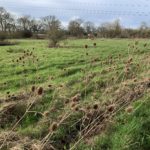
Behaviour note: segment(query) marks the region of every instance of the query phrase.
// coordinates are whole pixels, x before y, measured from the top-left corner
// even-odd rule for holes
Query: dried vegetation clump
[[[0,134],[0,140],[1,148],[15,149],[19,149],[23,148],[36,150],[63,149],[74,149],[82,140],[86,140],[105,131],[113,121],[115,116],[120,112],[124,112],[130,115],[134,110],[132,103],[136,101],[149,91],[150,85],[150,78],[143,77],[140,72],[148,73],[142,68],[145,64],[138,62],[133,55],[129,54],[129,58],[125,58],[120,54],[116,56],[109,55],[105,60],[96,56],[91,57],[88,51],[88,45],[85,45],[85,68],[81,68],[76,70],[66,69],[66,68],[62,70],[64,76],[61,77],[72,75],[72,72],[80,71],[84,75],[72,84],[63,83],[55,84],[54,80],[58,77],[47,77],[48,81],[45,86],[33,83],[30,87],[31,88],[20,95],[13,94],[8,90],[6,93],[6,98],[0,101],[3,107],[0,111],[0,116],[1,128],[5,130],[6,126],[10,131]],[[22,135],[17,133],[19,126],[23,126],[28,121],[28,117],[36,118],[35,127],[43,126],[39,139],[35,140],[35,138],[28,136],[23,137]],[[22,67],[28,66],[32,62],[35,66],[40,59],[34,55],[32,51],[27,50],[22,53],[24,54],[11,62],[22,65]],[[138,47],[139,43],[137,40],[135,43],[128,46],[129,49],[134,49],[133,54],[138,52]],[[104,68],[96,72],[87,69],[89,65],[92,68],[105,66]],[[140,61],[144,62],[145,59],[147,65],[150,65],[149,56],[145,56]],[[35,80],[42,81],[42,76],[36,76]],[[73,84],[80,84],[77,89],[73,89]],[[97,43],[93,43],[93,47],[97,48]],[[23,75],[27,75],[25,68],[23,71]],[[121,60],[122,66],[117,65]],[[143,44],[144,48],[147,47],[147,44]],[[7,82],[2,85],[7,87]],[[105,76],[108,76],[103,80],[101,78]],[[5,105],[6,101],[8,105]]]

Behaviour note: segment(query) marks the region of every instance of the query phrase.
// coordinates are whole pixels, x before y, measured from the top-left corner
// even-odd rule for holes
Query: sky
[[[25,15],[29,15],[35,18],[39,18],[50,15],[54,15],[59,19],[61,20],[64,26],[66,26],[70,20],[77,19],[75,18],[80,18],[84,20],[85,21],[91,21],[95,23],[97,25],[99,25],[104,22],[110,22],[119,19],[121,23],[124,27],[136,28],[140,26],[141,22],[146,22],[149,26],[150,24],[150,0],[88,0],[36,0],[0,0],[0,7],[3,7],[10,12],[17,16]]]

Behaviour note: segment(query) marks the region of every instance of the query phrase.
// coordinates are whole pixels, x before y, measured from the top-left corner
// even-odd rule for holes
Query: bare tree
[[[48,33],[48,36],[50,40],[50,42],[49,46],[52,47],[56,47],[59,41],[63,40],[64,38],[64,32],[61,28],[61,22],[54,16],[47,16],[43,18],[42,18],[44,25]]]
[[[4,25],[3,23],[4,19],[4,15],[6,14],[6,10],[2,7],[0,7],[0,30],[3,31],[4,31]]]
[[[30,16],[23,16],[19,18],[18,17],[18,21],[17,19],[20,29],[21,30],[25,31],[30,30]]]
[[[33,33],[37,33],[42,29],[42,25],[43,26],[41,21],[33,19],[31,20],[30,21],[29,25],[30,31],[32,31]]]
[[[88,21],[83,24],[85,32],[88,34],[94,33],[95,32],[95,28],[94,23],[93,23],[89,21]]]
[[[120,20],[116,20],[113,22],[113,26],[114,30],[113,28],[115,36],[116,37],[120,37],[122,29],[120,22]]]
[[[147,30],[148,28],[148,26],[146,22],[142,22],[140,26],[140,30]]]
[[[46,30],[48,30],[59,29],[61,25],[61,23],[58,19],[57,20],[55,16],[47,16],[42,18],[43,24],[44,25]]]
[[[11,31],[12,26],[14,25],[15,21],[11,14],[6,11],[3,7],[0,7],[0,30],[6,32],[7,31]]]
[[[102,23],[100,27],[99,26],[97,30],[99,35],[99,36],[107,38],[108,37],[112,38],[115,37],[120,37],[121,36],[122,28],[120,24],[120,21],[118,20],[113,21],[115,22],[110,22]]]
[[[83,35],[84,31],[84,30],[82,26],[83,21],[80,19],[75,19],[77,20],[70,21],[68,26],[68,30],[70,34],[70,35],[75,36],[81,37]]]

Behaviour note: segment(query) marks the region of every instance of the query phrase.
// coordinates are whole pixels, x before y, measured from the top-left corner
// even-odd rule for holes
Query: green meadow
[[[15,40],[18,44],[11,46],[1,46],[0,49],[0,124],[0,141],[1,149],[10,149],[17,145],[21,149],[31,149],[36,148],[48,150],[51,148],[58,150],[74,149],[81,150],[150,150],[150,70],[150,41],[147,39],[100,39],[90,40],[86,39],[66,40],[62,42],[60,48],[48,48],[48,40],[34,40],[28,39],[26,40]],[[92,45],[96,42],[96,46]]]

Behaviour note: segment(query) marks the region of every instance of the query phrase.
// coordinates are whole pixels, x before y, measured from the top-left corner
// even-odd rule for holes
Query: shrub
[[[21,37],[24,38],[28,38],[32,37],[32,32],[28,30],[24,30],[26,31],[21,31]]]
[[[3,32],[0,32],[0,41],[3,41],[7,39],[7,34]]]
[[[10,39],[14,39],[25,38],[31,38],[32,36],[32,32],[28,30],[24,30],[26,31],[18,31],[11,33],[8,34],[8,36]]]
[[[50,40],[49,47],[55,47],[59,45],[57,45],[58,43],[59,42],[65,38],[64,36],[64,32],[60,29],[57,29],[49,31],[48,36]]]

